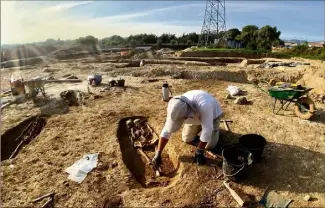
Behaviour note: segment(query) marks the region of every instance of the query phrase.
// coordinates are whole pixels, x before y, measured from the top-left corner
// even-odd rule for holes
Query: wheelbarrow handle
[[[269,94],[269,93],[259,86],[257,84],[253,83],[254,86],[258,89],[267,94]]]

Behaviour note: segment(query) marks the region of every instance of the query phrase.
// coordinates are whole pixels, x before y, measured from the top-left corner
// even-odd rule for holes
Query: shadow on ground
[[[325,124],[325,110],[318,110],[315,114],[313,118],[312,117],[311,121],[314,122]]]
[[[48,116],[54,115],[57,114],[65,114],[69,112],[69,107],[65,101],[60,98],[38,98],[33,101],[35,107],[39,107],[41,112],[41,115]]]
[[[267,142],[266,146],[265,146],[261,162],[251,165],[248,170],[248,177],[240,183],[246,185],[258,187],[264,189],[268,188],[280,191],[286,191],[302,193],[315,192],[323,193],[325,186],[324,173],[325,165],[324,161],[325,159],[324,154],[296,146],[271,142]],[[221,130],[220,141],[217,147],[210,151],[218,155],[222,158],[222,149],[235,145],[241,135],[239,134],[228,132]],[[219,159],[213,160],[208,158],[206,166],[216,166],[221,167],[222,163]],[[184,155],[180,157],[181,162],[193,163],[193,155]],[[196,146],[199,140],[195,140],[191,145]]]
[[[250,175],[244,183],[245,184],[255,186],[262,188],[268,188],[280,191],[288,191],[301,193],[316,192],[323,192],[325,185],[323,175],[324,177],[324,154],[296,146],[269,142],[266,146],[263,153],[263,160],[259,163],[252,166],[250,170]]]

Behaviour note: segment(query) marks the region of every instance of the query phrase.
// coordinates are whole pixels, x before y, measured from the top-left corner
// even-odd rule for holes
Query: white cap
[[[166,129],[169,133],[173,133],[179,130],[181,127],[189,111],[188,106],[185,102],[179,99],[172,98],[168,103],[167,111],[167,115],[166,126],[165,124]]]

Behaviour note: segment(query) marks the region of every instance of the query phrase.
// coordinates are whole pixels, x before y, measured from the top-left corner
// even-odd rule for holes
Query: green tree
[[[192,41],[194,43],[198,43],[199,38],[199,34],[198,34],[194,32],[187,34],[188,40]]]
[[[98,39],[92,36],[85,36],[87,37],[82,37],[78,39],[77,38],[77,43],[82,44],[80,45],[92,46],[93,46],[93,47],[97,45],[98,41]]]
[[[132,39],[135,40],[136,44],[140,45],[143,44],[144,44],[143,38],[144,36],[144,34],[139,34],[132,36],[131,40]]]
[[[233,29],[229,29],[226,33],[225,35],[226,39],[231,40],[235,40],[238,35],[239,37],[241,33],[239,29],[235,28],[231,28]]]
[[[213,36],[213,38],[212,42],[214,42],[214,39],[220,39],[225,38],[226,34],[226,32],[224,31],[220,31],[219,33]]]
[[[174,39],[173,38],[170,42],[171,45],[173,46],[177,44],[177,41]]]
[[[159,39],[163,40],[162,41],[162,43],[171,43],[169,42],[173,39],[177,39],[176,35],[174,34],[169,34],[166,33],[162,34],[160,37],[159,35]]]
[[[120,45],[125,43],[125,39],[122,37],[118,35],[113,35],[113,36],[102,39],[102,44],[105,45],[109,46],[112,45]]]
[[[136,42],[134,39],[131,39],[129,42],[130,47],[135,48],[137,43]]]
[[[191,40],[187,40],[186,44],[188,45],[192,45],[192,41]]]
[[[141,38],[143,43],[146,44],[156,44],[157,40],[157,36],[153,34],[143,34]]]
[[[53,39],[48,39],[44,42],[47,44],[49,44],[53,45],[57,43],[57,41]]]
[[[258,32],[259,28],[257,26],[253,25],[248,25],[244,27],[243,28],[241,34],[236,38],[241,41],[242,41],[243,46],[249,49],[256,50],[257,48],[257,42]]]
[[[280,40],[279,37],[281,33],[279,30],[278,32],[276,27],[272,27],[268,25],[266,25],[258,30],[257,43],[257,45],[258,49],[271,50],[273,45],[274,46],[275,46],[280,44]]]

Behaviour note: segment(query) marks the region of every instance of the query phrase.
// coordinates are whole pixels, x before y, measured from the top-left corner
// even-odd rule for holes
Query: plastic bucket
[[[248,174],[247,167],[252,159],[252,154],[248,151],[244,149],[234,146],[224,149],[222,152],[223,161],[222,168],[224,176],[231,180],[236,180],[234,181],[245,179]]]
[[[117,80],[117,86],[120,87],[124,87],[125,83],[125,80],[123,79],[119,79],[121,80]]]
[[[260,135],[256,134],[248,134],[241,136],[239,139],[239,146],[244,149],[252,153],[254,158],[254,162],[258,162],[262,159],[262,155],[266,142],[265,138]]]
[[[96,74],[94,76],[94,81],[96,85],[100,85],[102,81],[102,75]]]
[[[10,83],[12,95],[16,96],[19,95],[25,94],[25,86],[21,80],[16,80],[14,81],[10,81]]]

